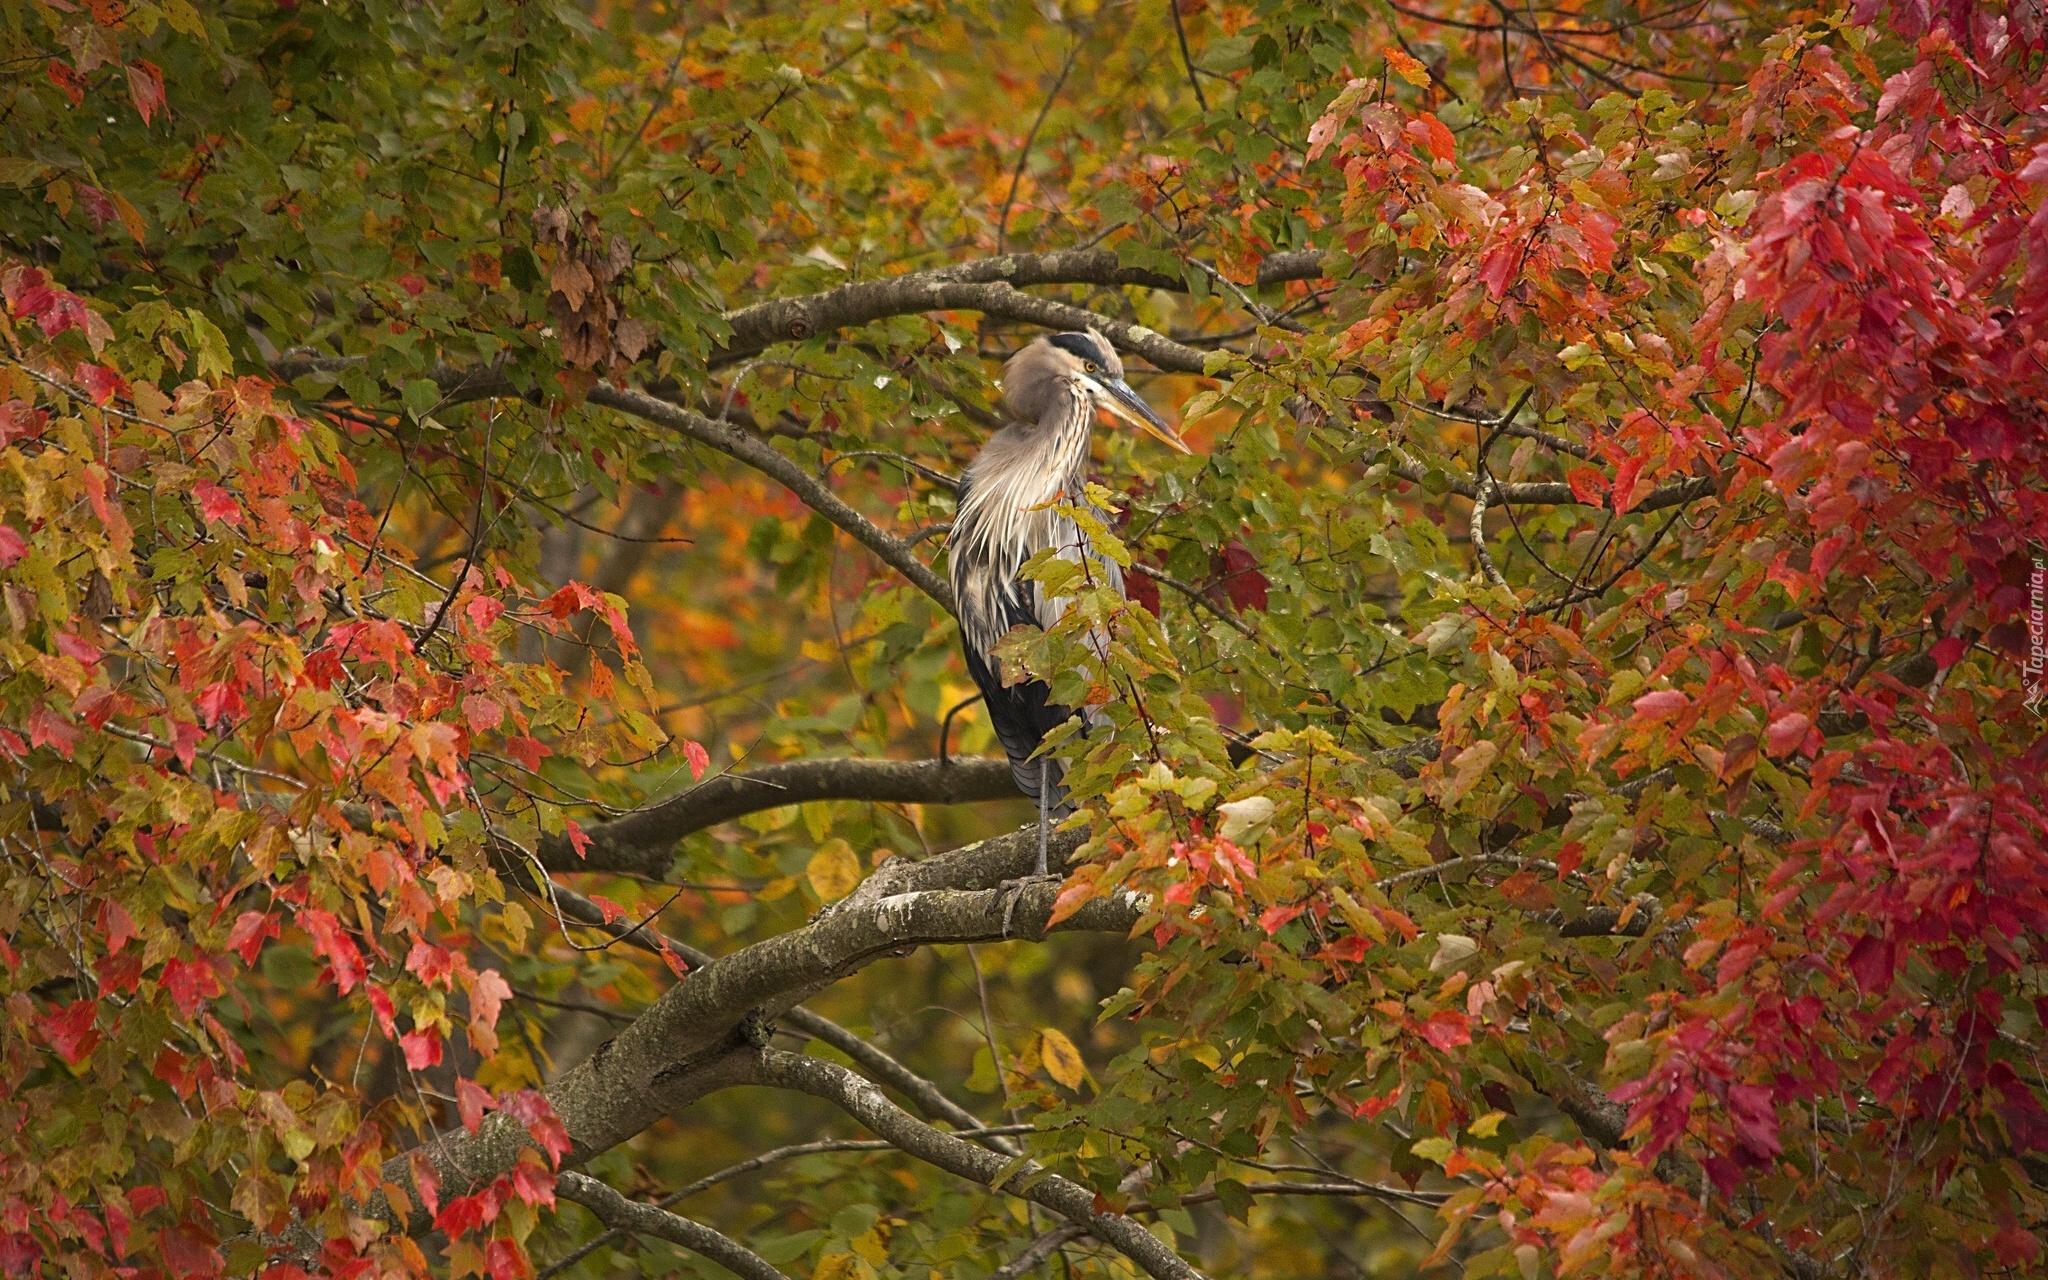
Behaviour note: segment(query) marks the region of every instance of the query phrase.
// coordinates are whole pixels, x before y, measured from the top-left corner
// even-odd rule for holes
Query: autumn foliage
[[[2041,732],[2048,509],[2048,20],[2030,4],[1263,4],[800,6],[0,3],[0,757],[0,1274],[57,1277],[630,1274],[993,1275],[1008,1263],[1125,1275],[1986,1276],[2048,1271],[2048,736]],[[1028,569],[1076,607],[1004,650],[1102,722],[1057,744],[1081,809],[1045,910],[827,954],[875,884],[1026,816],[934,768],[912,781],[740,784],[772,766],[987,753],[937,576],[955,475],[998,419],[990,378],[1019,341],[1078,317],[1104,327],[1200,447],[1184,460],[1100,430],[1097,546],[1129,567],[1126,600],[1057,559]],[[763,1065],[790,1048],[858,1069],[1013,1164],[991,1178]],[[669,1015],[708,1037],[643,1079],[605,1075]],[[685,1228],[623,1227],[576,1169],[647,1205],[682,1187]],[[804,929],[817,971],[742,969]],[[737,1160],[827,1135],[753,1183]],[[1047,1176],[1093,1192],[1090,1211],[1058,1218]],[[919,890],[983,894],[1005,876],[981,869]],[[677,796],[711,816],[647,834]],[[617,1119],[679,1079],[676,1107]],[[1138,1221],[1167,1259],[1111,1229]]]

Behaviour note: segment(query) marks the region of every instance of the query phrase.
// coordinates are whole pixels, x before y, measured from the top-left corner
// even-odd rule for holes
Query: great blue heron
[[[1039,338],[1018,351],[1004,366],[1001,394],[1013,421],[992,436],[960,480],[956,516],[948,540],[950,569],[968,671],[982,692],[992,725],[1010,760],[1016,784],[1039,807],[1038,875],[1047,874],[1047,832],[1054,810],[1064,809],[1064,792],[1050,757],[1035,757],[1046,735],[1071,717],[1072,709],[1052,702],[1048,684],[1034,679],[1006,686],[994,648],[1014,626],[1052,627],[1064,613],[1068,599],[1047,596],[1040,584],[1021,580],[1018,573],[1032,556],[1051,547],[1065,559],[1086,563],[1110,589],[1122,593],[1120,567],[1093,554],[1081,529],[1053,506],[1086,506],[1084,491],[1096,410],[1105,409],[1185,454],[1192,451],[1125,381],[1120,358],[1100,334],[1070,331]],[[1107,637],[1096,637],[1093,648],[1104,653]]]

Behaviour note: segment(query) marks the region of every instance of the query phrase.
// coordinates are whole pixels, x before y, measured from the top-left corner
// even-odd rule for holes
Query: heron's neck
[[[1039,430],[1046,434],[1045,453],[1050,465],[1048,470],[1060,488],[1078,498],[1085,480],[1095,413],[1086,392],[1074,386],[1064,394],[1054,397],[1054,403],[1041,417]]]

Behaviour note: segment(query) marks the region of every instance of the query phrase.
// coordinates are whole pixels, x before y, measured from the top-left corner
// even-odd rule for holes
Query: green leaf
[[[432,379],[418,378],[407,381],[402,388],[402,400],[409,414],[416,419],[423,418],[439,404],[442,395],[438,386]]]
[[[1447,1138],[1435,1137],[1414,1142],[1409,1150],[1416,1155],[1439,1165],[1443,1164],[1455,1148],[1455,1144]]]
[[[189,308],[186,312],[188,332],[194,347],[195,373],[204,379],[231,377],[233,372],[233,359],[225,336],[202,312]]]
[[[24,187],[35,181],[48,171],[49,166],[40,162],[14,158],[0,158],[0,184]]]

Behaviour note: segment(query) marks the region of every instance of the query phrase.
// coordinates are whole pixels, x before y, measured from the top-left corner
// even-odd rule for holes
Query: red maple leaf
[[[164,1229],[158,1236],[157,1248],[159,1256],[172,1276],[185,1280],[195,1277],[214,1277],[223,1272],[223,1258],[216,1247],[218,1240],[203,1224],[186,1222]]]
[[[83,78],[69,65],[53,57],[47,62],[46,73],[48,80],[68,98],[74,107],[82,104],[85,85]]]
[[[482,1117],[486,1111],[495,1108],[496,1102],[489,1090],[469,1079],[463,1077],[456,1082],[458,1109],[462,1124],[469,1133],[474,1135],[478,1132]]]
[[[254,964],[266,937],[278,937],[281,930],[275,917],[267,913],[250,911],[239,914],[228,939],[228,947],[241,955],[246,964]]]
[[[1451,1049],[1471,1043],[1469,1020],[1465,1014],[1456,1010],[1439,1010],[1423,1023],[1421,1029],[1424,1038],[1437,1049],[1447,1052]]]
[[[189,1017],[196,1013],[205,1001],[221,994],[222,989],[215,971],[205,959],[183,959],[174,957],[166,962],[160,980],[162,987],[172,998],[182,1013]]]
[[[50,1045],[68,1065],[77,1066],[87,1058],[99,1041],[100,1036],[95,1024],[97,1008],[94,1001],[80,998],[59,1012],[37,1018],[37,1025]]]
[[[528,1089],[509,1094],[500,1099],[499,1110],[521,1121],[538,1145],[557,1163],[571,1149],[572,1144],[565,1126],[544,1096],[537,1091]]]
[[[341,994],[346,994],[366,976],[366,969],[360,951],[332,914],[317,908],[300,912],[298,923],[313,937],[316,952],[328,959],[332,977]]]
[[[162,72],[157,66],[146,60],[137,60],[128,64],[126,71],[131,100],[147,125],[158,112],[166,109],[167,103]]]
[[[532,1274],[526,1255],[517,1241],[501,1237],[490,1240],[485,1251],[485,1268],[492,1280],[524,1280]],[[552,1179],[549,1179],[546,1204],[553,1205]]]
[[[243,514],[240,505],[232,494],[220,486],[209,481],[199,481],[192,486],[192,494],[198,505],[203,518],[207,521],[239,526],[243,521]]]
[[[116,372],[96,363],[80,362],[75,369],[74,377],[79,386],[87,392],[96,404],[105,406],[117,397],[126,397],[129,393],[129,384]]]
[[[442,1040],[437,1029],[431,1027],[406,1033],[399,1039],[409,1069],[417,1071],[439,1064],[442,1057]]]

